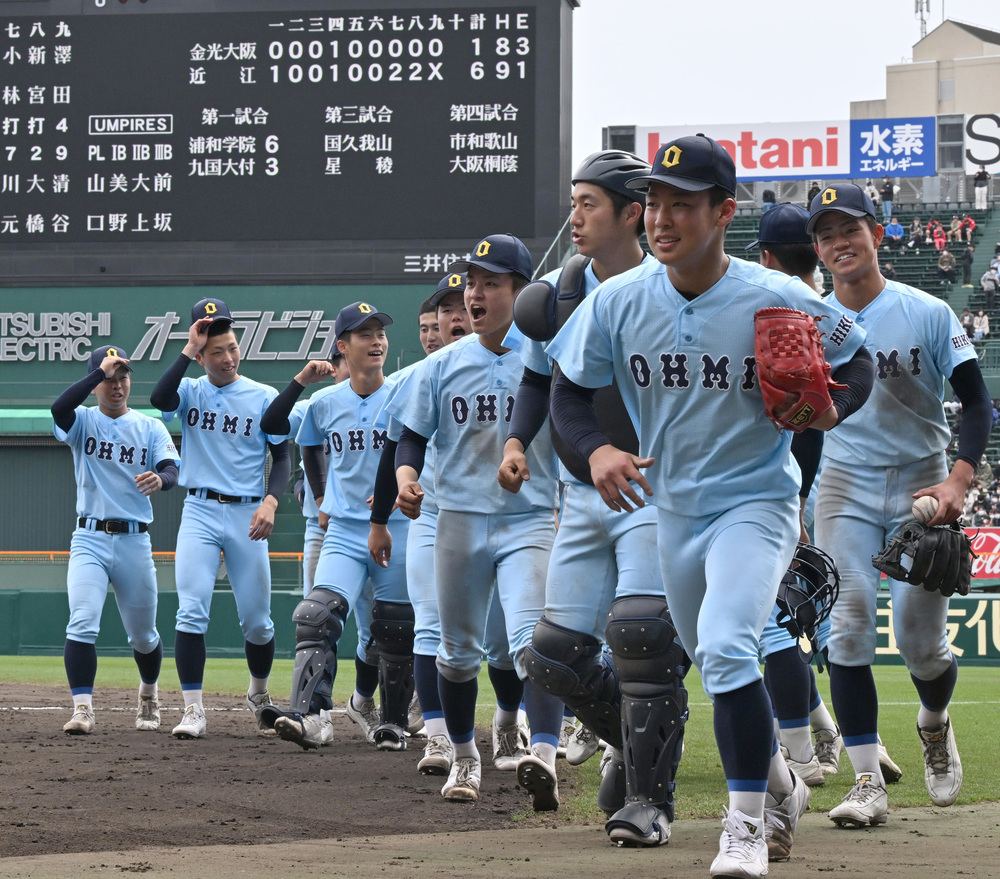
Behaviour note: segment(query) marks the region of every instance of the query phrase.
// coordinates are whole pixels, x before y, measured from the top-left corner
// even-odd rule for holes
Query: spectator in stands
[[[961,266],[962,264],[962,282],[964,287],[971,287],[972,268],[975,256],[975,248],[973,244],[969,243],[962,255]],[[988,308],[992,307],[988,305]]]
[[[894,251],[901,248],[906,232],[904,228],[898,221],[897,217],[893,216],[890,223],[884,229],[885,236],[884,240],[889,249]]]
[[[936,250],[941,251],[946,249],[947,242],[946,233],[939,221],[934,220],[932,223],[931,237]]]
[[[985,297],[987,310],[992,311],[995,296],[1000,285],[1000,275],[995,267],[991,267],[985,272],[981,278],[981,284]]]
[[[972,339],[974,330],[973,331],[974,317],[970,310],[966,307],[960,315],[960,322],[962,327],[965,331],[970,340]]]
[[[946,234],[948,242],[961,240],[962,230],[962,223],[961,219],[958,215],[954,215],[951,221],[950,226]]]
[[[945,249],[941,251],[937,266],[937,275],[940,284],[949,286],[954,284],[956,275],[956,260],[954,255],[949,250]]]
[[[987,210],[987,202],[988,186],[991,175],[986,171],[985,166],[981,164],[977,172],[974,177],[975,208],[978,210]]]
[[[973,341],[979,341],[985,338],[989,333],[989,317],[985,314],[984,310],[980,309],[974,318],[973,327],[974,330]]]
[[[762,196],[762,214],[767,212],[776,206],[776,196],[774,191],[769,189],[764,189]]]
[[[888,280],[897,280],[897,274],[892,263],[887,262],[881,270],[882,275]]]
[[[988,515],[982,506],[977,506],[974,511],[972,518],[972,527],[982,527],[988,524]]]
[[[923,226],[919,217],[915,217],[908,228],[909,236],[907,247],[911,249],[916,248],[916,253],[919,253],[919,248],[924,242],[925,236]]]
[[[866,193],[872,201],[875,206],[878,206],[879,202],[879,193],[872,180],[867,180],[865,189]]]
[[[817,181],[813,181],[808,192],[805,206],[808,209],[814,197],[820,193],[821,189]]]
[[[971,242],[976,225],[976,222],[970,215],[966,214],[962,216],[961,225],[961,230],[962,236],[966,242]]]
[[[879,192],[882,211],[883,224],[891,219],[893,210],[893,203],[895,196],[895,188],[889,175],[885,175]]]

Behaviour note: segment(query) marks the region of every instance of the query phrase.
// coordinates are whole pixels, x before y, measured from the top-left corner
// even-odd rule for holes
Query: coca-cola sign
[[[972,574],[973,579],[984,579],[995,580],[1000,579],[1000,528],[991,528],[968,528],[964,529],[971,539],[976,557],[973,561]]]

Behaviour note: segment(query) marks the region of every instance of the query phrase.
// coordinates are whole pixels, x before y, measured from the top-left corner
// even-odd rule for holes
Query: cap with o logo
[[[373,318],[378,319],[383,327],[390,325],[394,322],[390,316],[377,310],[375,306],[360,300],[342,308],[338,314],[335,324],[335,336],[339,339],[343,333],[349,332],[361,326],[367,321]]]
[[[629,189],[647,193],[650,183],[654,182],[669,185],[685,191],[702,191],[718,186],[731,195],[736,192],[736,172],[734,160],[721,144],[700,133],[694,136],[683,137],[661,145],[655,156],[650,174],[629,179],[626,184]]]
[[[828,187],[823,190],[812,199],[806,231],[811,234],[814,230],[822,214],[829,212],[840,212],[852,217],[870,216],[877,220],[874,204],[869,196],[858,186],[854,184],[839,184]]]
[[[221,299],[209,298],[200,300],[192,308],[191,325],[204,318],[212,318],[212,324],[222,320],[232,323],[233,321],[228,305]]]
[[[495,234],[482,239],[473,249],[472,254],[468,259],[455,261],[449,267],[449,271],[454,273],[467,272],[472,265],[497,274],[516,273],[527,279],[531,278],[534,270],[531,256],[525,245],[515,236],[508,234]]]
[[[439,282],[435,292],[427,299],[433,307],[437,307],[443,298],[451,293],[457,293],[463,296],[466,285],[467,273],[452,272],[442,278]]]
[[[127,351],[119,346],[111,345],[105,345],[93,350],[89,356],[88,365],[88,374],[92,373],[95,369],[99,369],[103,361],[107,357],[118,357],[124,360],[130,359]],[[132,373],[132,368],[128,364],[124,364],[125,368]]]

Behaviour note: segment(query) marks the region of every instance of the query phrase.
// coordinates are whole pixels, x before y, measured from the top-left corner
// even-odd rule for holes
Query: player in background
[[[857,779],[849,795],[828,814],[839,826],[885,824],[889,806],[878,759],[878,697],[871,666],[876,651],[876,598],[880,575],[870,561],[904,523],[913,519],[911,507],[914,497],[933,496],[939,505],[930,525],[955,522],[962,514],[965,495],[986,446],[992,423],[992,407],[974,350],[951,308],[936,297],[881,276],[877,256],[883,233],[870,199],[855,185],[840,184],[826,189],[811,202],[808,228],[819,256],[835,281],[830,301],[864,326],[878,368],[871,400],[863,414],[826,438],[816,511],[816,543],[833,557],[841,574],[840,595],[833,609],[828,651],[833,705]],[[925,761],[925,783],[934,804],[953,804],[961,788],[962,770],[948,711],[957,676],[957,662],[949,647],[946,628],[949,599],[939,593],[889,579],[895,639],[921,701],[916,723]],[[949,474],[945,452],[951,438],[943,407],[945,378],[964,408],[956,463]]]
[[[559,697],[595,734],[613,746],[613,755],[606,765],[597,804],[610,816],[605,828],[613,841],[622,845],[650,846],[668,843],[673,812],[674,773],[681,751],[683,721],[687,715],[682,679],[687,659],[677,663],[669,681],[658,681],[659,655],[645,663],[630,661],[636,650],[634,620],[668,618],[656,544],[656,511],[651,505],[630,515],[609,510],[592,484],[588,467],[561,438],[553,437],[560,459],[559,473],[563,488],[560,522],[548,568],[544,614],[535,627],[528,653],[528,673],[534,683]],[[650,173],[650,164],[629,153],[611,150],[588,155],[573,175],[570,223],[579,256],[544,278],[554,289],[534,284],[521,293],[517,309],[519,323],[512,327],[503,344],[518,351],[525,363],[498,478],[503,488],[516,493],[530,476],[524,452],[547,417],[553,364],[538,338],[552,338],[570,310],[550,322],[555,296],[577,305],[601,283],[653,260],[640,246],[646,197],[626,187],[627,180]],[[638,438],[615,385],[595,395],[594,407],[603,430],[616,433],[616,445],[638,454]],[[616,667],[602,660],[606,626]],[[635,697],[641,688],[642,712]],[[628,740],[629,759],[621,753]]]
[[[870,386],[871,360],[862,347],[863,335],[840,311],[818,302],[808,286],[725,254],[723,237],[736,211],[734,161],[718,143],[700,134],[662,145],[655,156],[652,174],[629,181],[629,188],[646,191],[645,232],[656,261],[607,281],[578,307],[547,349],[563,370],[553,390],[551,409],[555,428],[590,465],[592,480],[611,510],[631,512],[651,497],[658,510],[657,546],[670,614],[649,618],[632,637],[644,636],[661,661],[648,665],[648,679],[660,687],[672,680],[684,649],[692,657],[714,706],[714,728],[730,795],[718,852],[709,870],[713,876],[765,876],[769,869],[764,827],[765,795],[773,776],[791,780],[784,806],[790,823],[798,820],[804,786],[791,776],[774,740],[771,707],[758,664],[759,639],[797,542],[799,472],[789,452],[789,435],[777,432],[766,415],[754,367],[754,313],[768,305],[825,314],[825,351],[839,381],[849,385],[812,424],[827,430],[862,404]],[[600,431],[592,407],[593,391],[616,380],[639,436],[640,456],[616,449]]]
[[[437,308],[430,297],[422,303],[418,317],[419,337],[425,356],[443,347],[443,341],[437,318]]]
[[[371,631],[378,648],[382,716],[370,739],[381,750],[403,750],[413,687],[412,657],[413,613],[406,595],[405,564],[388,570],[376,566],[368,552],[368,500],[385,436],[379,417],[391,386],[383,372],[388,346],[385,329],[393,320],[366,302],[355,302],[340,310],[335,325],[338,350],[343,353],[350,369],[350,380],[312,397],[297,433],[310,490],[329,520],[312,590],[295,609],[296,651],[289,711],[269,707],[261,717],[285,739],[308,749],[332,743],[331,694],[337,670],[337,646],[348,616],[370,577],[374,594]],[[265,424],[283,426],[306,385],[322,379],[313,361],[283,390],[267,413]],[[331,452],[325,481],[307,450],[329,444]],[[397,513],[389,525],[399,546],[405,547],[407,521]],[[357,691],[351,697],[349,709],[360,710]]]
[[[765,666],[764,677],[773,705],[779,743],[790,768],[809,786],[825,784],[825,774],[837,773],[843,741],[837,726],[819,695],[812,666],[802,661],[796,639],[777,624],[777,608],[773,608],[762,635],[761,648]],[[784,202],[761,218],[758,239],[746,247],[747,252],[759,247],[759,259],[762,266],[799,279],[811,286],[818,260],[806,227],[810,213],[799,205]],[[824,432],[810,429],[792,437],[791,450],[803,473],[799,493],[801,542],[811,543],[804,521],[804,511],[818,469],[823,443]],[[826,620],[820,627],[819,646],[822,651],[829,631],[829,624]],[[810,733],[815,737],[815,748]]]
[[[434,497],[436,446],[433,436],[427,446],[420,484],[424,493],[419,518],[409,524],[406,557],[407,588],[415,617],[414,656],[414,680],[423,714],[427,744],[416,768],[422,775],[449,775],[454,755],[441,704],[436,657],[441,638],[434,559],[434,549],[438,510]],[[528,739],[526,727],[519,723],[519,710],[524,687],[516,672],[507,641],[505,619],[495,594],[490,606],[484,638],[488,674],[498,700],[492,722],[493,762],[496,769],[513,771],[526,750]],[[392,538],[386,524],[397,494],[395,471],[395,453],[403,425],[390,418],[388,438],[382,452],[374,494],[368,547],[375,562],[382,566],[390,565]],[[435,307],[445,346],[471,333],[471,323],[465,305],[466,274],[452,273],[441,279],[434,294],[428,299]],[[385,408],[392,408],[410,392],[416,371],[425,368],[426,360],[393,374],[396,380]]]
[[[260,710],[270,702],[267,686],[274,655],[274,629],[270,614],[271,580],[267,539],[271,533],[278,501],[290,478],[291,468],[287,438],[263,433],[260,420],[276,391],[239,374],[241,354],[228,305],[220,299],[206,298],[193,306],[188,340],[177,359],[159,379],[149,399],[168,421],[180,415],[183,453],[178,483],[188,490],[177,538],[175,575],[179,602],[176,625],[175,658],[185,706],[184,716],[171,734],[183,740],[204,737],[207,724],[202,699],[206,652],[205,634],[209,624],[212,595],[222,553],[242,626],[250,681],[246,702],[260,727]],[[194,379],[183,375],[194,360],[205,370],[205,375]],[[273,464],[265,487],[265,467],[269,450]]]
[[[77,490],[77,526],[72,536],[67,581],[70,614],[64,651],[64,661],[74,705],[73,715],[63,728],[67,734],[90,734],[94,731],[93,692],[97,666],[96,642],[109,582],[113,585],[116,602],[140,676],[136,730],[157,730],[160,720],[157,686],[163,655],[162,641],[156,628],[157,584],[147,526],[153,519],[150,496],[157,491],[171,489],[177,482],[177,451],[163,424],[128,407],[131,371],[126,350],[107,344],[90,352],[87,377],[69,387],[53,402],[54,436],[72,449]],[[97,407],[83,406],[92,393],[96,397]]]
[[[435,541],[435,569],[441,636],[437,662],[442,707],[455,757],[441,795],[448,799],[470,802],[479,798],[481,763],[475,740],[475,712],[483,650],[483,633],[492,596],[498,595],[506,622],[509,648],[522,680],[526,678],[525,649],[544,604],[544,574],[554,535],[556,496],[555,462],[547,434],[530,449],[533,478],[517,496],[503,492],[483,462],[501,460],[508,429],[509,411],[524,367],[519,356],[502,345],[513,319],[513,301],[532,273],[531,256],[521,241],[511,235],[492,235],[479,242],[470,258],[452,264],[451,271],[468,271],[465,300],[474,334],[434,354],[415,376],[415,385],[398,410],[391,404],[390,415],[404,424],[396,456],[400,509],[413,520],[420,515],[423,492],[418,481],[428,440],[435,436],[438,519]],[[518,783],[532,794],[535,811],[550,811],[559,807],[555,761],[562,707],[557,699],[525,680],[524,701],[531,730],[531,752],[520,758],[516,767]]]

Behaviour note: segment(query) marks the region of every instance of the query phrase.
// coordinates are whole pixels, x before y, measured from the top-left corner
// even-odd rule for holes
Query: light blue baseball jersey
[[[502,344],[519,353],[526,368],[543,375],[552,375],[553,358],[548,355],[547,350],[549,343],[538,342],[523,335],[515,323],[511,327]],[[590,261],[584,272],[584,297],[591,295],[600,283],[593,269],[593,261]],[[559,465],[559,479],[564,483],[572,482],[580,485],[584,484],[571,473],[560,460]],[[556,285],[563,269],[561,268],[545,275],[542,279]],[[654,260],[649,254],[644,254],[641,265]]]
[[[440,350],[424,361],[424,367],[414,373],[404,400],[397,400],[388,408],[389,414],[423,437],[434,437],[438,454],[434,465],[438,476],[437,504],[440,510],[487,513],[517,513],[556,508],[556,464],[547,421],[526,453],[531,478],[514,496],[500,487],[496,477],[508,433],[511,410],[525,364],[513,349],[499,356],[480,343],[478,335],[470,335]]]
[[[814,292],[799,280],[732,257],[725,274],[713,287],[689,301],[673,287],[664,265],[651,261],[605,282],[580,305],[547,349],[570,380],[589,389],[607,385],[615,378],[632,421],[638,425],[641,456],[656,458],[646,473],[654,492],[652,502],[671,513],[692,517],[715,514],[744,502],[794,497],[800,488],[800,472],[790,453],[790,432],[779,433],[765,415],[754,362],[754,313],[765,307],[786,307],[823,317],[819,325],[828,362],[835,368],[849,360],[864,342],[864,334],[837,304],[817,300]]]
[[[397,379],[382,411],[382,417],[388,425],[388,439],[398,442],[402,434],[403,424],[391,416],[390,411],[395,400],[405,400],[415,385],[413,374],[427,363],[426,359],[408,366],[392,375]],[[436,514],[438,510],[435,497],[435,478],[437,453],[435,438],[430,436],[425,452],[424,464],[420,476],[420,485],[424,495],[421,505],[421,513]],[[403,405],[400,401],[394,404],[397,409]]]
[[[843,463],[890,468],[941,453],[949,445],[951,434],[943,408],[945,381],[959,364],[978,356],[952,309],[946,303],[922,291],[894,281],[887,281],[884,290],[859,313],[843,309],[867,332],[867,346],[875,362],[875,382],[869,399],[861,411],[826,436],[824,457]],[[834,293],[827,300],[842,308]]]
[[[150,499],[139,491],[134,480],[137,475],[155,469],[156,464],[165,460],[179,461],[177,450],[163,423],[131,409],[116,419],[103,414],[98,407],[80,407],[75,409],[75,421],[67,433],[54,424],[53,435],[72,449],[77,490],[76,516],[104,520],[126,520],[150,523],[153,519]]]
[[[169,421],[179,415],[181,419],[183,455],[180,468],[179,483],[182,487],[211,489],[221,494],[246,497],[262,497],[265,492],[264,466],[268,441],[276,445],[289,437],[264,435],[259,428],[261,417],[277,393],[273,388],[243,377],[223,387],[214,386],[205,375],[197,378],[183,377],[178,389],[180,403],[175,411],[163,413],[164,421]]]
[[[377,391],[366,397],[358,396],[348,380],[330,388],[329,393],[312,397],[295,439],[299,445],[320,445],[329,442],[330,456],[324,499],[320,510],[334,518],[369,521],[370,513],[366,501],[372,494],[381,450],[387,438],[387,421],[379,415],[396,380],[390,375]],[[392,515],[393,520],[403,516],[397,509]]]

